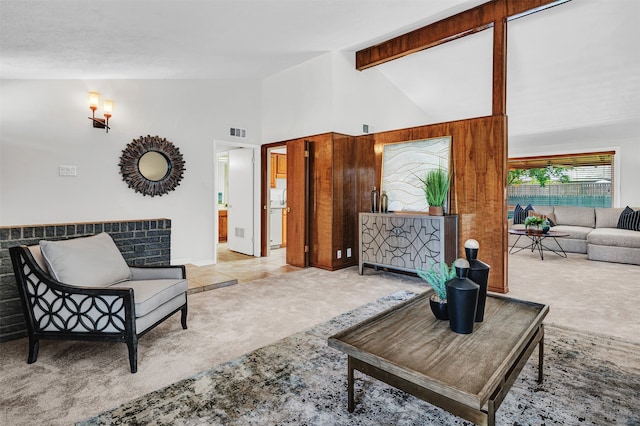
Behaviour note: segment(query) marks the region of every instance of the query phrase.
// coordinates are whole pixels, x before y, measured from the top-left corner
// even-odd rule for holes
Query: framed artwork
[[[445,168],[448,172],[450,166],[451,136],[442,137],[383,145],[381,191],[387,192],[388,200],[388,208],[390,212],[427,212],[429,207],[425,197],[423,185],[419,178],[424,176],[429,169]]]

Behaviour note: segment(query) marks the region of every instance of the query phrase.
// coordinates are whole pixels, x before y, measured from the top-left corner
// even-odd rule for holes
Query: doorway
[[[220,244],[236,253],[252,256],[259,257],[260,249],[258,237],[260,228],[260,219],[256,206],[259,206],[260,192],[255,189],[260,187],[260,179],[259,162],[254,161],[260,152],[260,147],[254,145],[214,140],[214,186],[213,190],[215,199],[214,206],[214,256],[213,263],[218,263],[218,245]]]
[[[267,244],[265,256],[271,256],[276,249],[281,257],[286,251],[287,235],[286,237],[287,215],[287,154],[286,145],[275,147],[267,148],[267,174],[268,178],[267,205],[268,212],[267,219]]]

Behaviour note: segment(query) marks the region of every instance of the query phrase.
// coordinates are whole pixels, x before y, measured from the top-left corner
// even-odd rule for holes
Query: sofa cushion
[[[93,236],[59,241],[40,241],[40,247],[49,271],[52,277],[65,284],[79,286],[102,287],[128,280],[130,276],[130,269],[110,236],[104,232]]]
[[[588,237],[588,243],[594,245],[623,247],[634,248],[640,248],[640,232],[622,229],[612,228],[597,228],[590,233]]]
[[[528,215],[529,210],[530,211],[534,209],[533,208],[530,203],[527,207],[523,209],[520,204],[517,204],[514,209],[513,222],[515,224],[522,224]]]
[[[616,228],[618,224],[621,213],[625,210],[622,208],[595,208],[596,228]]]
[[[112,285],[111,288],[132,288],[134,292],[135,314],[136,318],[144,316],[163,304],[172,299],[178,295],[187,291],[188,284],[186,279],[157,279],[152,280],[128,281]]]
[[[586,227],[595,228],[595,212],[593,207],[558,206],[555,206],[554,213],[556,218],[555,225],[572,225]]]
[[[581,240],[587,240],[587,236],[593,231],[593,228],[587,227],[567,225],[558,225],[553,228],[553,232],[558,232],[570,234],[565,238]]]
[[[617,224],[617,228],[623,229],[627,230],[640,231],[640,211],[634,211],[629,207],[627,206],[620,215],[619,220]]]

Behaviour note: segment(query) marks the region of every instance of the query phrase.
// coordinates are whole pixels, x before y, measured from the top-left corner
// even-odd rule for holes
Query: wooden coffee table
[[[531,251],[538,250],[540,255],[541,260],[544,260],[543,250],[547,250],[565,258],[568,256],[556,238],[565,237],[569,237],[568,233],[553,231],[549,231],[546,233],[531,233],[525,230],[509,229],[507,233],[514,235],[518,235],[518,238],[510,249],[508,254],[514,254],[526,249],[531,249]],[[515,246],[523,235],[530,239],[530,244],[520,248]],[[545,245],[544,240],[551,237],[555,242],[558,248],[558,249]]]
[[[354,369],[364,373],[479,425],[494,425],[496,411],[537,345],[539,345],[539,362],[538,381],[542,383],[544,333],[543,320],[549,309],[546,305],[491,295],[486,300],[484,322],[476,323],[473,333],[467,335],[457,334],[450,330],[448,321],[437,320],[430,311],[429,298],[431,290],[330,337],[327,344],[331,347],[348,354],[348,409],[351,413],[355,408],[354,391]]]

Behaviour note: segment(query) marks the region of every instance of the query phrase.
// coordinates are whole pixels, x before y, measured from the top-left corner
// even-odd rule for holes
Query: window
[[[508,178],[508,204],[513,207],[517,204],[582,206],[595,207],[611,207],[613,202],[614,151],[590,153],[514,158],[508,160],[509,173]]]

